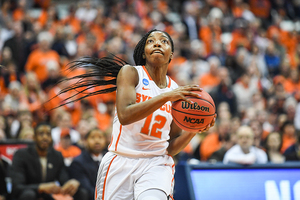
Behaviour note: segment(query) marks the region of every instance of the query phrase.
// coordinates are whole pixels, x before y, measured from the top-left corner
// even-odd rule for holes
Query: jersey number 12
[[[161,138],[162,132],[163,131],[160,131],[164,126],[167,120],[166,117],[160,115],[156,115],[154,118],[154,122],[155,121],[151,128],[150,129],[150,125],[152,120],[153,113],[146,118],[144,125],[141,130],[141,133],[148,135],[150,135],[154,137]]]

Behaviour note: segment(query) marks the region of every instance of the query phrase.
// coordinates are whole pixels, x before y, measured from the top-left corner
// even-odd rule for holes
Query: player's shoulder
[[[168,76],[170,83],[171,81],[171,86],[169,86],[173,89],[175,89],[179,87],[177,83],[170,77]]]
[[[135,66],[129,65],[124,65],[121,69],[118,75],[118,76],[123,75],[134,75],[138,74],[138,72]]]

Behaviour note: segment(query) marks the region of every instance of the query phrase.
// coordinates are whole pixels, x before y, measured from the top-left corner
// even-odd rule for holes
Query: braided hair
[[[112,56],[102,57],[103,58],[85,57],[81,58],[77,60],[73,61],[68,64],[68,70],[72,71],[79,68],[83,68],[88,69],[88,73],[78,75],[70,78],[65,78],[58,83],[65,81],[71,81],[75,80],[75,84],[71,84],[71,85],[67,87],[62,89],[57,95],[58,96],[69,91],[76,91],[75,94],[66,98],[63,104],[59,105],[58,107],[74,102],[84,99],[84,98],[100,94],[109,93],[115,91],[117,88],[116,84],[117,80],[117,76],[120,70],[124,65],[129,64],[124,60],[112,54]],[[145,65],[146,61],[143,57],[145,44],[148,37],[151,33],[159,30],[153,29],[145,34],[138,43],[135,48],[133,56],[136,65]],[[172,39],[168,33],[161,31],[167,35],[171,43],[172,51],[174,53],[174,44]],[[86,92],[91,88],[97,87],[100,86],[103,88],[93,92]]]

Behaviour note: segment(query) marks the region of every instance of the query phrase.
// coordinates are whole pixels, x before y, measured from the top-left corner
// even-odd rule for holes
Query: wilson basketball
[[[180,100],[173,102],[172,107],[172,114],[174,122],[182,129],[188,131],[198,131],[205,128],[208,124],[210,124],[214,117],[215,113],[215,106],[214,102],[212,98],[207,92],[203,91],[202,92],[198,91],[193,91],[194,93],[198,93],[202,96],[200,98],[189,96],[188,97],[193,103],[191,104],[183,100]]]

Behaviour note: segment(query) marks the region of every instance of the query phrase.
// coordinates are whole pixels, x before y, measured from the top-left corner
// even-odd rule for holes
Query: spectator
[[[64,158],[64,161],[66,166],[70,166],[71,162],[72,162],[73,158],[81,154],[81,152],[80,148],[72,144],[70,136],[70,130],[67,128],[63,128],[62,130],[61,128],[60,140],[59,144],[55,146],[55,149],[61,153]]]
[[[256,118],[257,114],[256,112],[255,115],[256,113],[255,117],[254,115],[255,119],[251,120],[248,125],[249,125],[252,130],[254,134],[254,141],[253,145],[258,148],[263,148],[262,142],[263,144],[262,138],[263,130],[262,125]]]
[[[0,115],[0,130],[4,130],[3,131],[5,134],[5,138],[10,138],[10,130],[9,132],[8,127],[6,119],[3,115]]]
[[[228,138],[226,138],[222,144],[221,148],[218,150],[212,153],[213,154],[209,157],[208,161],[211,162],[222,162],[227,151],[231,148],[232,148],[232,146],[236,144],[235,137],[236,137],[235,134],[231,134]]]
[[[28,108],[26,107],[22,108],[20,107],[17,114],[17,118],[13,121],[11,125],[11,129],[10,131],[11,137],[15,138],[19,138],[21,130],[24,128],[33,128],[33,118],[32,114]]]
[[[223,120],[218,123],[217,124],[217,130],[214,132],[209,133],[203,140],[201,144],[200,145],[200,157],[202,161],[206,161],[212,154],[213,153],[221,148],[223,143],[226,141],[229,141],[231,130],[230,131],[231,128],[230,123],[231,123],[229,119],[225,119],[227,120]]]
[[[15,21],[14,23],[13,21],[13,26],[14,36],[6,41],[4,44],[3,48],[10,48],[10,49],[12,53],[12,59],[15,64],[16,62],[17,70],[20,73],[24,73],[24,68],[26,60],[27,59],[26,56],[25,48],[27,44],[24,38],[23,29],[23,25],[21,21]]]
[[[21,74],[20,73],[16,68],[16,63],[11,60],[10,60],[3,64],[6,66],[6,69],[3,69],[1,73],[0,82],[0,93],[2,97],[0,97],[1,100],[9,91],[9,84],[14,81],[16,81],[21,82],[22,78]]]
[[[70,103],[63,106],[59,106],[64,103],[64,99],[71,97],[75,94],[75,90],[71,91],[66,94],[60,94],[62,88],[66,87],[66,83],[62,82],[56,84],[53,88],[52,87],[48,93],[48,97],[49,101],[47,101],[44,105],[47,112],[51,118],[54,114],[55,110],[59,107],[66,112],[70,113],[70,118],[71,118],[68,126],[76,126],[81,117],[81,106],[80,102]],[[59,138],[60,131],[57,136],[57,138],[54,138],[55,143]],[[73,141],[73,137],[71,133],[71,138],[73,142],[77,141]]]
[[[281,61],[280,57],[275,48],[275,46],[274,42],[270,42],[266,50],[265,59],[268,69],[270,75],[273,77],[276,75],[278,75],[280,72],[280,65]]]
[[[12,81],[9,85],[9,92],[6,96],[5,94],[4,103],[11,108],[11,110],[12,114],[16,115],[18,111],[19,106],[24,103],[26,103],[26,100],[23,88],[21,83],[17,81]]]
[[[281,153],[284,153],[288,148],[296,143],[296,138],[297,138],[296,134],[296,130],[293,123],[288,121],[284,123],[282,127],[282,142]]]
[[[32,72],[28,72],[25,77],[24,90],[24,92],[26,96],[27,103],[29,110],[33,115],[34,120],[37,121],[42,121],[47,120],[43,117],[45,116],[43,108],[43,105],[46,101],[46,93],[42,90],[41,85],[37,78],[36,74]]]
[[[33,141],[34,139],[34,129],[30,127],[25,127],[21,129],[20,132],[19,138],[20,140],[29,141]]]
[[[200,9],[200,2],[196,1],[186,1],[183,6],[184,8],[184,12],[183,21],[187,28],[187,34],[190,41],[197,39],[198,39],[198,32],[199,28],[198,27],[197,14],[199,13]]]
[[[249,55],[249,63],[252,63],[252,61],[254,65],[256,65],[262,77],[267,77],[268,75],[268,71],[266,63],[264,56],[264,54],[260,52],[258,45],[254,44],[253,43],[251,50],[251,55]]]
[[[295,112],[294,124],[297,131],[300,131],[300,101],[298,101],[298,102],[295,109],[296,109]]]
[[[296,143],[292,145],[284,152],[284,156],[286,157],[286,161],[300,161],[300,138],[298,135],[297,141]]]
[[[60,67],[58,62],[53,60],[51,60],[46,63],[48,75],[48,77],[41,85],[43,90],[47,93],[62,79],[62,76],[59,69],[60,69]]]
[[[189,84],[193,83],[198,84],[199,80],[198,79],[205,73],[209,72],[210,65],[209,64],[205,59],[206,55],[204,44],[199,40],[195,40],[190,43],[191,47],[189,50],[189,59],[188,59],[181,63],[180,67],[178,68],[178,72],[175,78],[178,79],[182,77],[186,78],[188,80]],[[174,61],[172,60],[171,64]]]
[[[296,92],[300,90],[300,86],[299,71],[298,69],[291,69],[289,75],[289,76],[285,82],[284,83],[284,88],[287,93],[292,95],[296,93]]]
[[[54,40],[52,46],[52,50],[54,50],[59,54],[62,59],[62,57],[66,58],[69,58],[69,56],[65,46],[65,36],[66,36],[64,31],[64,27],[62,26],[58,26],[56,30],[56,32]]]
[[[53,41],[53,37],[50,32],[42,32],[40,33],[39,33],[37,38],[38,40],[38,49],[37,49],[30,53],[25,68],[26,72],[30,72],[31,71],[35,73],[36,73],[39,82],[41,83],[47,79],[48,77],[47,67],[46,65],[47,61],[53,60],[58,62],[59,64],[60,60],[59,54],[55,51],[50,49],[51,45]]]
[[[1,129],[0,130],[0,141],[5,141],[7,139],[6,136],[5,132]]]
[[[78,131],[80,135],[80,138],[76,144],[79,148],[84,149],[85,147],[85,141],[86,135],[91,129],[91,127],[89,125],[88,120],[84,119],[81,119],[78,123],[76,127],[76,131]]]
[[[1,157],[1,152],[0,154],[0,200],[8,200],[9,194],[8,194],[6,181],[5,179],[7,176],[8,163],[5,162]]]
[[[281,133],[276,132],[272,132],[267,136],[266,141],[266,146],[265,144],[266,152],[268,157],[268,161],[272,163],[284,163],[285,161],[285,157],[280,151],[282,144],[282,138],[280,134]]]
[[[245,113],[246,109],[253,106],[252,97],[258,90],[258,83],[255,81],[251,81],[250,76],[249,74],[245,72],[240,78],[240,80],[233,85],[233,90],[237,98],[238,109],[239,113]]]
[[[51,195],[68,195],[73,196],[74,200],[83,200],[87,199],[86,195],[86,191],[78,188],[80,184],[76,179],[70,179],[64,163],[62,155],[51,147],[52,142],[51,133],[51,125],[44,123],[36,125],[34,137],[35,141],[34,145],[26,148],[20,149],[14,154],[11,170],[11,174],[13,186],[12,195],[17,200],[25,200],[52,199]]]
[[[71,114],[69,112],[63,111],[59,114],[58,113],[57,122],[57,126],[52,129],[51,133],[54,145],[58,145],[60,141],[61,133],[62,129],[70,129],[69,132],[71,140],[72,143],[74,144],[78,142],[80,138],[79,132],[72,128]]]
[[[106,149],[106,137],[104,132],[98,129],[94,129],[90,131],[85,135],[85,144],[86,150],[82,151],[81,155],[75,158],[74,159],[69,169],[70,175],[73,179],[74,178],[79,181],[82,187],[86,189],[89,193],[89,200],[94,200],[94,194],[96,183],[97,172],[102,158],[105,153]]]
[[[199,84],[205,91],[209,92],[211,91],[213,87],[217,86],[220,82],[220,77],[219,79],[218,73],[220,69],[220,60],[216,57],[211,57],[208,59],[209,67],[209,72],[205,73],[201,76],[199,78]]]
[[[263,150],[253,146],[254,140],[254,134],[252,130],[249,126],[242,126],[238,129],[237,134],[237,144],[235,145],[226,152],[223,161],[224,164],[230,163],[245,164],[247,165],[256,163],[261,164],[266,163],[267,161],[267,155]]]
[[[214,87],[210,93],[210,94],[214,100],[216,107],[217,111],[221,103],[224,102],[228,103],[230,109],[229,109],[232,116],[238,116],[237,103],[236,95],[235,94],[232,89],[231,84],[231,80],[230,78],[228,69],[224,67],[223,67],[219,69],[219,71],[220,83],[215,87]]]
[[[248,23],[245,19],[241,18],[237,18],[234,23],[235,29],[232,33],[232,40],[230,44],[230,48],[228,53],[231,55],[235,55],[238,48],[243,47],[247,49],[250,49],[250,42],[251,42],[248,37],[249,32],[250,34],[252,33],[248,31]]]

